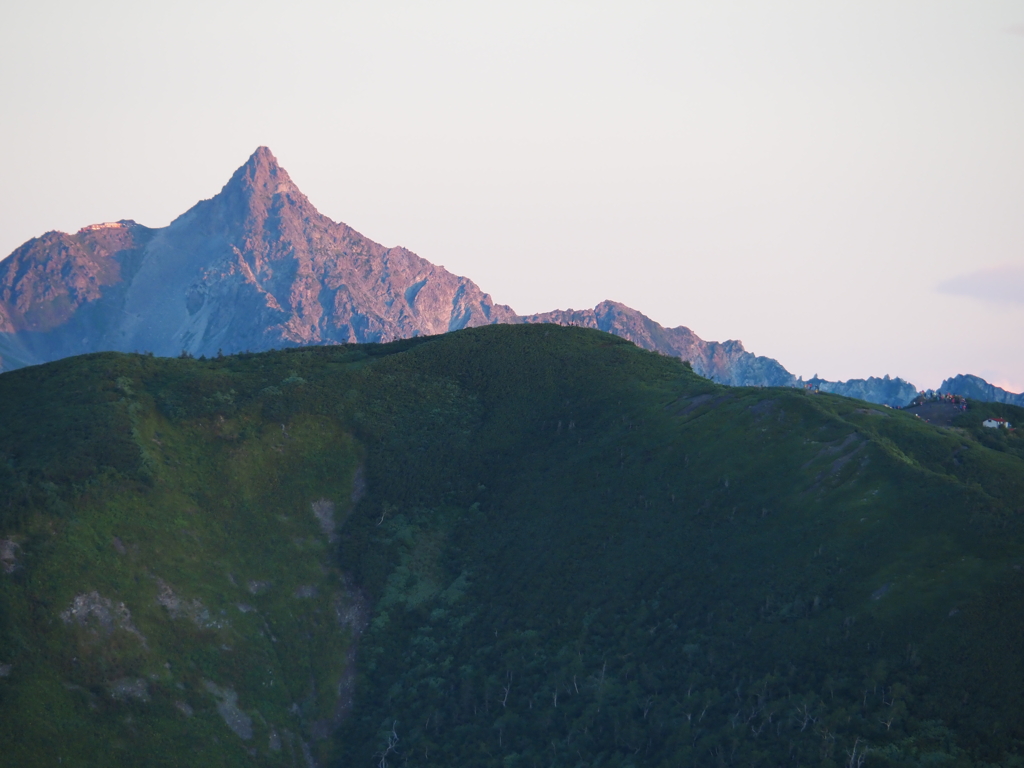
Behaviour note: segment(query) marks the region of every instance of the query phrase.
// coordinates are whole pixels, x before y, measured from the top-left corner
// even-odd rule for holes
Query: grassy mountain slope
[[[1024,734],[1022,688],[1024,456],[1018,434],[985,435],[974,410],[953,430],[849,399],[794,390],[725,388],[700,378],[681,363],[592,330],[550,326],[494,326],[382,345],[309,348],[199,362],[104,353],[0,375],[0,672],[0,764],[83,761],[88,764],[449,765],[919,764],[941,758],[962,765],[1016,761]]]

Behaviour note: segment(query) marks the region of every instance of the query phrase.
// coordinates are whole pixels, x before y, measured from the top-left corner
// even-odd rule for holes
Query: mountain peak
[[[264,169],[268,172],[273,173],[277,173],[284,172],[276,158],[268,147],[264,146],[259,146],[252,154],[243,166],[243,168]]]
[[[208,210],[219,210],[230,219],[241,221],[254,219],[263,220],[276,204],[301,211],[300,216],[315,213],[315,209],[292,181],[289,175],[267,146],[259,146],[234,173],[217,196],[199,205]],[[214,205],[213,209],[206,208],[208,203]]]
[[[257,160],[270,163],[276,165],[277,161],[270,149],[264,145],[260,145],[253,153],[250,158],[250,162]]]
[[[288,174],[280,165],[270,149],[265,146],[260,146],[252,154],[244,164],[235,171],[225,188],[241,186],[257,190],[266,191],[272,194],[283,190],[278,188],[286,185],[294,190],[294,186]]]

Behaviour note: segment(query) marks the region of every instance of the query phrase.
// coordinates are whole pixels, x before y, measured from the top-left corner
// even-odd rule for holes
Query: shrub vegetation
[[[984,430],[979,423],[994,414],[1024,425],[1024,408],[975,405],[950,429],[851,399],[795,390],[721,387],[697,376],[684,364],[590,329],[529,325],[487,327],[387,344],[307,348],[203,360],[97,353],[0,375],[0,659],[0,764],[177,765],[584,766],[1021,764],[1024,733],[1024,550],[1024,444],[1018,432]]]

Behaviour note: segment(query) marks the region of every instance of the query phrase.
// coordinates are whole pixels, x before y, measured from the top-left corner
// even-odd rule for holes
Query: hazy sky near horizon
[[[930,388],[956,373],[974,373],[1015,392],[1024,391],[1024,2],[574,2],[548,3],[392,2],[73,2],[41,0],[0,9],[0,255],[42,232],[125,218],[161,227],[199,200],[214,195],[258,145],[268,145],[318,210],[386,245],[401,245],[472,280],[521,314],[621,300],[667,326],[686,325],[707,340],[741,339],[749,351],[776,358],[794,374],[835,379],[891,374]]]

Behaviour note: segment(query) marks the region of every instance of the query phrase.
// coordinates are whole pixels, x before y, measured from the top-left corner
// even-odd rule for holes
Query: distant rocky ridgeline
[[[639,312],[617,302],[605,301],[588,310],[559,310],[517,318],[520,322],[574,325],[598,329],[628,339],[642,348],[657,351],[689,361],[696,372],[717,382],[735,386],[791,386],[798,380],[775,360],[747,352],[740,341],[712,342],[703,341],[687,327],[666,328]]]
[[[891,378],[887,375],[883,377],[870,377],[866,379],[851,379],[845,382],[831,382],[815,376],[805,383],[810,386],[821,391],[892,406],[903,406],[910,403],[919,392],[914,385],[900,378]]]
[[[1024,394],[1014,394],[993,385],[978,376],[961,374],[945,380],[940,387],[940,392],[954,394],[981,401],[1005,403],[1024,407]]]
[[[739,341],[706,342],[685,327],[667,329],[627,306],[607,301],[587,311],[560,311],[524,317],[497,303],[468,278],[458,277],[403,248],[387,248],[320,214],[297,188],[267,148],[259,148],[216,196],[196,205],[163,229],[150,229],[128,220],[86,227],[75,234],[50,232],[23,245],[0,265],[0,356],[5,370],[97,350],[150,351],[165,357],[187,352],[195,356],[312,344],[387,341],[493,323],[548,322],[585,325],[616,333],[645,348],[688,359],[699,373],[726,384],[787,385],[795,379],[777,361],[747,353]]]
[[[608,300],[589,310],[561,310],[522,317],[505,305],[497,304],[471,280],[453,274],[401,247],[387,248],[320,214],[299,190],[268,149],[262,146],[237,170],[219,194],[196,204],[165,228],[152,229],[127,220],[88,226],[76,233],[49,232],[22,245],[0,264],[0,370],[9,370],[93,351],[149,351],[164,357],[185,352],[197,356],[315,344],[382,342],[494,323],[561,323],[592,327],[621,336],[642,347],[689,361],[696,372],[723,384],[761,386],[802,386],[777,360],[748,353],[740,341],[706,342],[686,327],[666,328],[633,309]],[[817,383],[822,390],[892,405],[904,405],[917,393],[912,384],[888,378]],[[970,377],[974,394],[996,389],[976,377]]]

